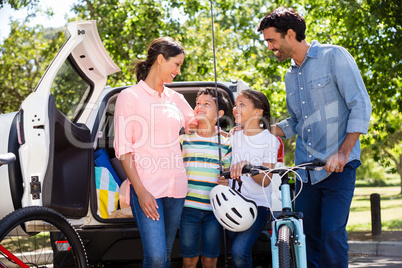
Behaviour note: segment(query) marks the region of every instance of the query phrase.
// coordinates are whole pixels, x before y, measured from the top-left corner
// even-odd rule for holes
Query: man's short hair
[[[282,39],[286,35],[288,30],[291,29],[296,32],[296,39],[300,42],[305,39],[305,35],[306,25],[304,18],[301,16],[291,8],[279,7],[266,15],[260,22],[256,31],[260,32],[267,28],[271,27],[275,28],[276,32],[281,33]]]

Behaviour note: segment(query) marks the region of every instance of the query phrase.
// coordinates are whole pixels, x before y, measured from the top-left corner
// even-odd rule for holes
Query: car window
[[[54,80],[51,88],[51,92],[55,98],[56,107],[72,121],[75,122],[80,112],[84,108],[85,102],[91,91],[91,85],[84,80],[79,74],[72,66],[70,62],[67,59],[59,70]]]

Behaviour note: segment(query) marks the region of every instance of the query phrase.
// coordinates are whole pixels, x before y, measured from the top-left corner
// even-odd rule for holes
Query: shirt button
[[[299,75],[301,75],[301,72],[299,72]]]
[[[310,159],[312,156],[313,155],[309,155]]]
[[[303,87],[301,87],[301,90],[303,90]]]
[[[310,132],[310,129],[308,129],[308,132]]]
[[[311,143],[308,144],[311,146]]]
[[[307,118],[307,116],[304,117]]]
[[[305,101],[301,102],[304,104],[305,104]]]
[[[318,86],[321,86],[319,83]]]

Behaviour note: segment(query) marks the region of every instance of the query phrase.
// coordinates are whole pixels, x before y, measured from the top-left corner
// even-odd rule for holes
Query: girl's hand
[[[228,186],[229,184],[229,180],[224,177],[225,176],[219,176],[218,174],[218,185],[223,185]]]
[[[159,208],[153,195],[148,192],[148,191],[144,189],[145,190],[138,192],[140,193],[136,193],[138,197],[139,204],[143,211],[145,215],[155,221],[155,220],[159,221],[160,216],[157,210]]]
[[[248,161],[241,161],[235,164],[231,167],[231,171],[230,174],[232,179],[239,179],[241,177],[242,173],[242,169],[245,165],[250,164]]]

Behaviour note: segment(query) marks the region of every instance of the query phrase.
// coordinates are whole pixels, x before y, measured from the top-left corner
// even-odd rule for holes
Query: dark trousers
[[[304,231],[306,236],[308,267],[335,267],[337,268],[348,267],[348,248],[346,227],[349,215],[350,207],[355,187],[356,174],[356,170],[360,165],[360,161],[354,160],[346,164],[342,173],[333,173],[326,179],[312,186],[310,181],[303,184],[302,192],[296,200],[296,210],[304,213]],[[300,188],[300,182],[297,180],[296,189],[296,194]]]

